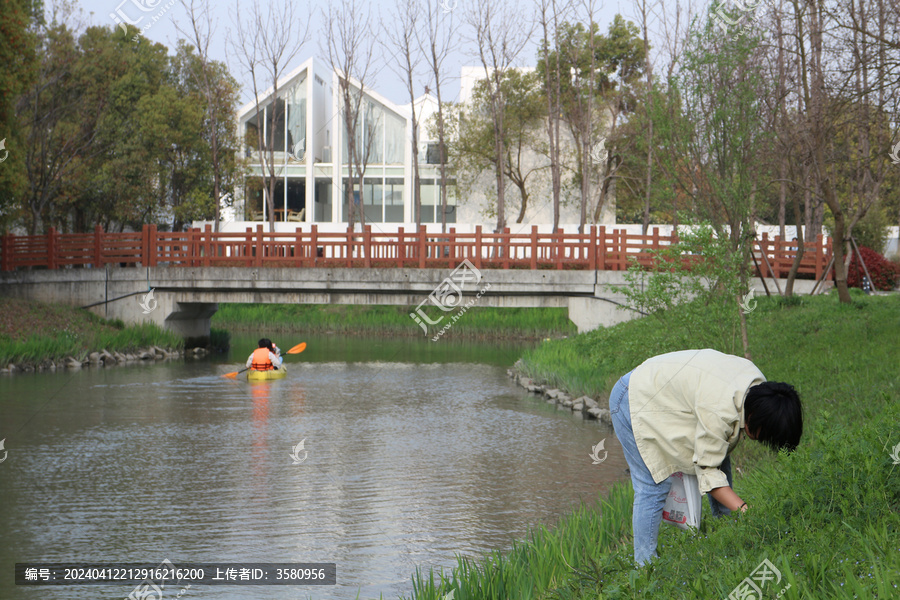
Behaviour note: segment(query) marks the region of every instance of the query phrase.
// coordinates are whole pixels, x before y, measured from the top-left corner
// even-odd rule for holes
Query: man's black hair
[[[258,341],[258,348],[267,348],[271,350],[272,350],[272,342],[267,338],[263,338]]]
[[[746,418],[750,433],[756,435],[758,440],[776,450],[785,449],[792,451],[798,446],[802,433],[802,413],[800,399],[795,389],[789,384],[777,382],[765,382],[749,388],[744,407]]]

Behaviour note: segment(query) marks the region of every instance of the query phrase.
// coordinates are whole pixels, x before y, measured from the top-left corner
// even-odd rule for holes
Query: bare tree
[[[648,114],[653,115],[654,84],[653,79],[652,62],[650,56],[649,29],[649,13],[647,0],[634,0],[635,7],[639,14],[644,52],[646,87],[646,101],[648,105]],[[646,133],[646,166],[642,229],[642,234],[646,235],[649,228],[652,181],[653,155],[653,118],[649,118]]]
[[[505,177],[502,167],[506,151],[504,142],[505,132],[503,117],[505,100],[501,84],[507,71],[511,69],[529,40],[533,25],[532,21],[527,15],[523,18],[521,6],[515,7],[504,1],[488,0],[476,0],[471,6],[466,16],[466,20],[474,35],[474,44],[479,59],[484,70],[487,89],[490,98],[489,107],[494,127],[494,149],[496,158],[497,216],[496,232],[502,232],[506,225],[505,204]]]
[[[846,224],[842,241],[849,245],[854,227],[878,202],[891,165],[887,153],[892,137],[889,122],[898,107],[896,69],[900,64],[896,51],[900,46],[895,35],[900,32],[900,24],[897,20],[900,3],[894,2],[893,9],[883,1],[859,0],[843,0],[834,6],[822,4],[820,8],[830,23],[845,29],[848,34],[837,36],[844,48],[843,56],[847,57],[843,66],[838,67],[840,74],[846,73],[849,88],[846,94],[853,108],[845,112],[848,119],[847,136],[854,136],[852,158],[849,162],[850,171],[842,174],[851,182],[850,189],[839,195],[838,200],[843,199]],[[893,29],[893,36],[887,33]]]
[[[256,112],[258,154],[262,170],[270,230],[274,231],[274,197],[278,176],[283,172],[284,164],[276,165],[276,127],[284,107],[279,110],[278,97],[279,80],[309,39],[309,17],[300,19],[291,0],[273,0],[263,7],[258,0],[254,0],[250,10],[242,10],[239,0],[232,15],[235,30],[231,40],[232,48],[242,69],[250,77]],[[297,23],[304,23],[304,28],[298,28]],[[270,96],[262,96],[269,90]],[[270,98],[270,104],[264,104]]]
[[[846,224],[845,214],[839,202],[833,182],[829,176],[825,151],[827,145],[830,126],[826,114],[827,107],[825,69],[823,62],[825,58],[824,39],[824,15],[820,5],[820,0],[805,0],[806,4],[810,45],[809,82],[806,90],[807,122],[807,147],[812,157],[814,171],[825,201],[834,216],[833,247],[835,281],[840,301],[847,304],[851,301],[847,287],[847,275],[844,260],[844,244]]]
[[[785,239],[787,201],[790,199],[796,230],[796,253],[785,284],[784,295],[792,296],[794,284],[805,250],[802,212],[800,204],[801,194],[809,193],[806,184],[810,176],[810,162],[802,160],[798,149],[801,142],[796,111],[788,110],[793,102],[801,102],[798,106],[802,110],[802,94],[797,92],[791,84],[795,78],[791,75],[799,62],[798,44],[803,43],[796,34],[797,29],[791,29],[791,19],[785,12],[785,0],[781,0],[778,5],[773,6],[770,15],[772,38],[771,43],[774,47],[774,56],[769,59],[775,63],[770,67],[771,79],[775,82],[773,98],[766,99],[768,115],[768,128],[774,135],[771,171],[777,174],[777,216],[781,238]]]
[[[364,176],[370,155],[375,124],[371,122],[371,104],[365,101],[366,89],[373,63],[375,36],[371,30],[369,9],[363,8],[357,0],[342,0],[337,8],[331,1],[324,15],[326,22],[325,41],[328,58],[337,75],[342,115],[344,123],[344,134],[347,140],[349,184],[346,188],[348,227],[353,228],[355,221],[354,187],[359,187],[359,220],[361,228],[365,226],[364,193]]]
[[[587,220],[587,208],[591,193],[591,178],[593,170],[592,162],[594,155],[594,110],[596,87],[596,32],[597,24],[595,20],[596,5],[594,0],[582,0],[588,16],[588,32],[589,70],[586,85],[586,94],[584,98],[583,119],[581,123],[581,138],[582,146],[580,150],[581,164],[581,192],[579,233],[582,233]]]
[[[889,115],[896,106],[896,74],[892,72],[898,63],[887,31],[896,26],[895,16],[884,1],[848,0],[827,5],[823,0],[792,0],[798,64],[796,71],[801,90],[797,109],[802,121],[798,124],[797,143],[808,166],[811,183],[803,186],[807,204],[807,234],[811,236],[810,223],[817,230],[826,205],[833,220],[831,233],[834,262],[834,278],[840,302],[850,303],[847,281],[848,250],[853,228],[878,200],[889,170],[886,149],[891,138]]]
[[[222,89],[226,82],[222,77],[217,77],[209,56],[209,43],[215,33],[215,25],[213,21],[210,0],[180,0],[187,13],[189,20],[189,30],[182,29],[176,22],[177,29],[187,36],[196,49],[200,63],[199,73],[194,73],[206,102],[207,116],[206,122],[209,129],[210,157],[213,174],[213,194],[215,202],[214,225],[215,231],[219,231],[220,205],[223,189],[222,174],[224,158],[223,153],[230,151],[222,147],[219,131],[223,128],[234,128],[232,112],[222,103],[235,95],[236,89]]]
[[[410,99],[412,156],[413,186],[412,191],[416,225],[417,231],[421,223],[421,188],[419,168],[418,134],[419,124],[416,103],[416,82],[421,55],[417,42],[420,37],[418,15],[418,3],[414,0],[395,0],[394,10],[396,18],[388,23],[382,23],[382,28],[390,51],[399,57],[395,69],[398,75],[403,81]]]
[[[547,124],[553,209],[553,231],[558,230],[560,215],[561,175],[560,146],[561,80],[559,40],[560,32],[560,20],[564,20],[571,7],[567,4],[560,6],[557,0],[538,0],[539,21],[542,32],[542,45],[540,53],[544,75],[544,89],[547,100]]]
[[[424,29],[420,31],[419,44],[423,51],[431,74],[430,84],[434,86],[437,105],[436,121],[438,138],[438,155],[440,170],[440,190],[442,233],[446,233],[447,203],[447,156],[445,116],[442,94],[442,86],[447,78],[447,72],[444,68],[443,63],[449,54],[456,27],[452,17],[453,11],[444,10],[438,2],[427,2],[424,11]]]

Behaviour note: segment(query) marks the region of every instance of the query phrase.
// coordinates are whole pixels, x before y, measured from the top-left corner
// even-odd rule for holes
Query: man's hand
[[[735,493],[731,487],[727,486],[723,486],[712,490],[709,492],[712,497],[727,508],[733,511],[740,510],[745,513],[748,507],[746,503]]]

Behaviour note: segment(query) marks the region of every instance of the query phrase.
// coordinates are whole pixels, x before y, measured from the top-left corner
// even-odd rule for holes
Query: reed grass
[[[616,548],[630,529],[630,508],[633,496],[629,487],[619,485],[613,487],[608,496],[592,507],[583,504],[552,527],[538,526],[530,530],[526,539],[514,542],[508,553],[493,552],[483,557],[458,556],[456,567],[449,573],[431,570],[426,573],[418,570],[413,577],[413,597],[417,600],[440,600],[452,592],[454,600],[496,600],[542,598],[574,573],[579,573],[588,578],[601,574],[606,566],[605,553]]]
[[[211,321],[216,327],[231,330],[256,330],[321,333],[422,336],[422,329],[409,317],[410,308],[397,306],[301,305],[221,304]],[[574,334],[577,329],[569,320],[566,309],[548,308],[496,308],[475,306],[469,309],[444,335],[455,337],[490,337],[538,339],[550,336]]]
[[[216,328],[210,328],[210,338],[209,345],[215,352],[225,352],[230,348],[231,342],[231,334],[227,330]]]

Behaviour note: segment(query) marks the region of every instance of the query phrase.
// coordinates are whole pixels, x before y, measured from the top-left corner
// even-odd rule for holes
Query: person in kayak
[[[283,360],[273,343],[268,338],[261,338],[258,343],[258,348],[251,353],[246,363],[247,368],[258,371],[266,371],[280,368],[282,364]]]
[[[610,392],[610,408],[614,429],[623,449],[635,491],[633,513],[634,559],[643,566],[657,555],[657,541],[663,508],[671,486],[670,476],[676,472],[695,474],[698,479],[700,494],[709,494],[713,517],[723,516],[733,511],[747,511],[748,505],[733,490],[729,455],[743,434],[776,450],[795,450],[802,436],[802,414],[799,396],[790,384],[768,381],[751,361],[709,349],[674,352],[650,358],[619,380]]]

